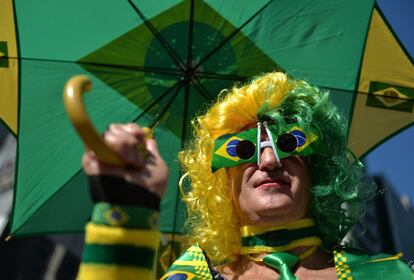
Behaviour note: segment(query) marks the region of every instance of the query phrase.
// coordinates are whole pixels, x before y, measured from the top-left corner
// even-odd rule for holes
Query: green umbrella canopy
[[[11,230],[13,236],[53,232],[80,232],[89,217],[92,204],[88,196],[85,176],[81,169],[80,159],[83,152],[82,144],[68,120],[63,108],[62,90],[65,83],[72,75],[83,74],[90,76],[94,85],[93,93],[86,95],[86,103],[92,119],[101,132],[112,122],[136,122],[143,126],[161,119],[155,131],[161,151],[171,168],[169,190],[162,204],[161,230],[166,233],[181,232],[185,213],[177,187],[180,174],[176,154],[190,135],[189,120],[212,101],[222,89],[264,72],[279,70],[330,90],[334,101],[350,121],[350,146],[360,157],[391,135],[413,123],[414,72],[412,60],[406,53],[374,1],[233,1],[227,0],[189,1],[69,1],[45,0],[36,2],[17,0],[1,0],[0,23],[8,28],[0,29],[0,117],[18,138],[18,152],[16,185]]]

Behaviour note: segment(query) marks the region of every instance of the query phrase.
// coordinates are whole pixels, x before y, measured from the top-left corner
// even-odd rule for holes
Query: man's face
[[[262,149],[260,165],[249,163],[234,167],[228,168],[228,173],[231,184],[233,195],[234,205],[239,214],[242,225],[271,226],[285,224],[302,218],[306,216],[309,208],[310,198],[311,177],[306,162],[305,158],[297,156],[288,157],[278,162],[271,147],[267,147]]]

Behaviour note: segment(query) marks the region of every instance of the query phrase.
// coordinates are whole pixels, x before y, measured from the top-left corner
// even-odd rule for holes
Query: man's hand
[[[87,175],[91,176],[95,175],[108,175],[117,176],[133,184],[136,184],[162,197],[166,190],[168,178],[168,168],[165,162],[162,158],[158,150],[156,141],[152,138],[144,142],[145,134],[142,128],[133,122],[129,124],[114,124],[110,125],[108,130],[104,134],[104,140],[119,156],[126,166],[125,168],[118,167],[105,164],[98,161],[93,151],[86,151],[83,157],[83,167]]]

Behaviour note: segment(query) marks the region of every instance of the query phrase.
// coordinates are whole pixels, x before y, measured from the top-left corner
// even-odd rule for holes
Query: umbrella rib
[[[178,85],[179,86],[175,88],[175,92],[174,93],[171,97],[169,101],[164,105],[159,113],[155,116],[153,123],[148,127],[152,128],[161,120],[164,115],[168,110],[171,106],[172,104],[175,100],[178,95],[179,92],[183,85],[183,83],[179,81]]]
[[[222,47],[238,33],[239,33],[242,28],[243,28],[250,22],[266,8],[267,8],[272,1],[273,0],[271,0],[267,3],[240,26],[240,27],[235,30],[225,39],[216,47],[202,59],[198,63],[194,68],[196,69]]]
[[[188,108],[188,102],[190,87],[188,79],[186,82],[185,80],[185,86],[184,113],[182,125],[181,142],[181,150],[184,146],[184,142],[186,131],[187,120]],[[173,217],[173,234],[172,232],[173,241],[175,240],[175,236],[177,219],[177,213],[179,204],[178,202],[180,197],[179,192],[179,188],[176,188],[175,211],[174,209],[175,216],[174,214]],[[179,170],[179,179],[182,175],[182,172],[183,171]],[[171,260],[171,255],[170,257],[170,262]]]
[[[141,19],[150,31],[163,47],[174,61],[179,68],[183,71],[185,71],[185,70],[182,66],[181,60],[177,53],[174,51],[168,43],[157,30],[151,23],[144,15],[140,9],[131,1],[133,0],[128,0],[128,2],[136,12]]]
[[[163,99],[175,89],[178,85],[182,84],[182,81],[180,80],[175,83],[175,84],[162,94],[158,97],[142,112],[131,122],[135,122],[139,119],[150,110]]]
[[[197,72],[196,70],[195,75],[195,77],[201,78],[214,79],[228,80],[237,81],[244,81],[248,79],[247,77],[237,75],[227,74],[223,74],[208,72]]]
[[[209,100],[209,101],[214,99],[209,93],[199,80],[193,77],[192,80],[196,88],[205,99]]]
[[[181,72],[176,70],[172,70],[164,68],[153,67],[143,66],[133,66],[119,65],[102,63],[90,62],[78,62],[76,63],[82,65],[82,64],[94,66],[113,67],[111,68],[121,69],[132,70],[141,72],[165,74],[167,75],[180,76]]]
[[[184,112],[182,125],[181,142],[181,150],[184,146],[184,144],[186,133],[187,123],[188,105],[190,90],[190,84],[186,82],[185,87],[184,106]],[[177,213],[179,204],[178,201],[180,196],[179,193],[179,188],[177,188],[176,191],[176,198],[175,209],[174,213]],[[177,215],[174,215],[173,221],[174,233],[177,221]],[[182,175],[181,171],[180,172]]]
[[[152,67],[142,66],[144,67],[139,66],[135,66],[119,65],[106,63],[88,62],[84,62],[80,61],[76,62],[64,60],[52,59],[35,58],[15,57],[6,57],[9,59],[44,62],[65,63],[75,63],[81,65],[85,64],[86,65],[97,66],[110,67],[118,69],[122,69],[139,71],[144,72],[150,72],[164,74],[168,75],[181,76],[182,72],[180,71],[167,69],[165,68]]]
[[[189,28],[188,37],[187,56],[187,72],[190,68],[191,70],[192,62],[192,53],[193,37],[193,33],[194,15],[194,0],[191,0],[190,7],[190,15]]]
[[[188,34],[187,57],[187,64],[184,82],[185,80],[184,113],[182,130],[181,139],[181,146],[183,146],[185,134],[185,129],[187,124],[188,102],[188,98],[190,90],[190,80],[196,80],[192,78],[193,72],[192,66],[193,58],[193,53],[192,49],[193,41],[194,16],[194,0],[191,0],[190,7],[190,20],[188,30]],[[175,213],[177,213],[178,207],[178,187],[176,192],[175,209]],[[177,216],[178,215],[174,215],[173,225],[174,225],[173,231],[176,232]],[[173,239],[176,237],[173,235]],[[170,258],[171,260],[171,255]]]

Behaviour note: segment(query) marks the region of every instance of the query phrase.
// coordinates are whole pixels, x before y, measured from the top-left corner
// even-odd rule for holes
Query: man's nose
[[[276,157],[272,148],[270,147],[266,147],[261,151],[259,169],[262,170],[272,170],[276,168],[280,168],[281,166],[281,164]]]

